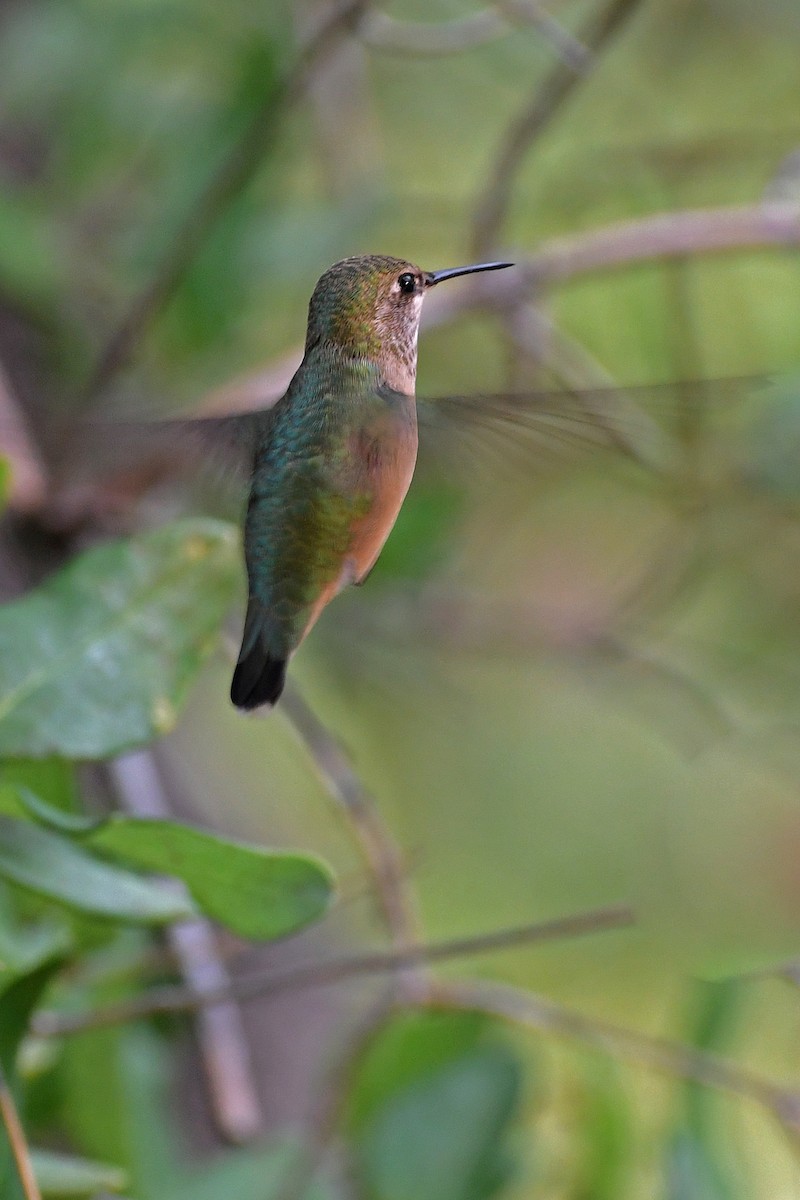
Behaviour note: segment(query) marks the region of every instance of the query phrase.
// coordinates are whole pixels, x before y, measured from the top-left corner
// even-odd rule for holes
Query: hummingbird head
[[[333,265],[319,279],[310,301],[306,353],[320,345],[328,345],[349,357],[369,360],[378,366],[385,382],[396,390],[412,394],[415,384],[418,334],[422,303],[427,290],[444,280],[461,275],[510,267],[510,263],[486,263],[428,273],[409,262],[389,256],[371,255],[348,258]]]

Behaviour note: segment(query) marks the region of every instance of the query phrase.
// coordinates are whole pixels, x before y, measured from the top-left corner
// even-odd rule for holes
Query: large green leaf
[[[182,878],[200,908],[245,938],[268,939],[286,935],[322,915],[332,898],[332,878],[322,861],[299,853],[269,850],[234,841],[171,821],[113,816],[84,840],[93,847],[121,857],[148,869]]]
[[[195,911],[189,903],[163,887],[121,868],[100,861],[70,839],[26,821],[0,815],[0,876],[80,911],[119,920],[160,924],[195,915]]]
[[[102,758],[148,741],[173,727],[194,675],[214,645],[214,637],[240,577],[238,539],[232,524],[197,519],[178,522],[155,532],[92,549],[29,596],[0,610],[0,755],[41,757],[52,753],[74,758]]]

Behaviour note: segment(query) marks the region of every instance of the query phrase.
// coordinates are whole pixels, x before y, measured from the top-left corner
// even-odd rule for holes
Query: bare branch
[[[41,1193],[36,1180],[25,1135],[5,1072],[0,1063],[0,1119],[5,1127],[19,1179],[23,1189],[25,1200],[42,1200]]]
[[[8,460],[12,471],[9,496],[10,506],[23,514],[37,512],[45,501],[47,490],[47,478],[44,463],[30,434],[24,414],[15,397],[4,371],[0,367],[0,454]]]
[[[286,991],[334,985],[355,977],[392,972],[421,964],[429,964],[488,953],[626,927],[633,922],[633,913],[625,906],[613,906],[565,918],[497,930],[486,934],[414,946],[400,950],[369,952],[334,959],[251,973],[224,984],[197,989],[174,986],[161,987],[123,1001],[82,1013],[41,1012],[34,1017],[33,1032],[40,1037],[62,1036],[123,1023],[155,1015],[191,1011],[232,999],[245,1000],[260,996],[271,997]]]
[[[572,62],[559,61],[537,88],[529,105],[511,124],[495,161],[486,172],[487,184],[478,200],[473,221],[472,248],[478,259],[496,243],[510,202],[515,179],[525,157],[535,142],[549,126],[579,84],[597,66],[599,53],[635,10],[640,0],[610,0],[608,6],[588,22],[578,40],[588,53],[577,70]]]
[[[181,278],[221,214],[252,177],[272,143],[281,117],[304,93],[318,63],[327,56],[340,38],[358,21],[369,0],[345,0],[338,4],[301,50],[292,68],[258,108],[244,133],[214,176],[210,179],[170,241],[170,246],[149,282],[135,298],[101,353],[85,390],[88,397],[94,396],[125,366],[137,340],[171,298]]]
[[[226,1138],[239,1144],[251,1140],[263,1126],[262,1111],[253,1076],[247,1041],[237,1003],[232,998],[212,999],[216,995],[230,991],[231,977],[219,953],[213,928],[208,921],[199,918],[170,925],[167,938],[181,969],[182,974],[193,994],[212,998],[197,1010],[197,1036],[208,1080],[212,1110],[219,1129]],[[108,764],[123,809],[140,817],[167,818],[171,814],[159,772],[150,751],[145,750],[123,756]],[[185,892],[184,886],[173,880],[176,889]]]
[[[326,1156],[335,1141],[349,1093],[348,1084],[358,1061],[364,1053],[369,1042],[395,1009],[394,988],[384,994],[360,1017],[339,1046],[333,1062],[327,1066],[315,1091],[314,1107],[306,1124],[306,1139],[302,1154],[277,1191],[275,1200],[301,1200],[323,1164]]]
[[[527,264],[523,264],[512,286],[522,281],[523,287],[535,287],[561,282],[572,277],[655,259],[778,246],[792,246],[800,242],[800,206],[795,203],[758,203],[752,205],[669,212],[617,223],[577,235],[555,239],[545,244]]]
[[[657,1039],[590,1018],[535,994],[508,986],[482,982],[443,984],[430,1003],[434,1007],[467,1009],[485,1012],[541,1032],[578,1040],[639,1066],[658,1071],[754,1101],[769,1110],[785,1126],[795,1133],[800,1126],[800,1092],[762,1078],[730,1061],[686,1045],[664,1039]]]
[[[321,778],[349,823],[373,879],[376,897],[381,908],[394,948],[401,949],[417,946],[420,934],[420,926],[414,890],[408,879],[403,853],[382,818],[373,798],[359,779],[342,748],[316,716],[295,687],[290,684],[284,693],[281,708],[308,751]],[[424,987],[424,980],[418,969],[403,974],[404,985],[412,989]]]
[[[374,10],[367,12],[359,24],[358,34],[369,47],[377,51],[421,57],[441,56],[460,53],[506,36],[525,24],[533,27],[551,44],[561,59],[577,71],[583,69],[590,57],[586,48],[538,4],[528,0],[507,0],[468,16],[438,23],[403,21]]]

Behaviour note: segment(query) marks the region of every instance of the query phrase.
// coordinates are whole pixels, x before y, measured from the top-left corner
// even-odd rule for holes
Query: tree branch
[[[599,53],[638,6],[639,0],[610,0],[608,6],[588,22],[578,39],[587,54],[578,68],[571,62],[560,60],[536,90],[527,108],[515,118],[507,132],[495,161],[486,172],[487,184],[476,205],[471,243],[476,259],[484,256],[496,242],[509,205],[516,176],[529,149],[549,126],[579,84],[597,66]]]
[[[486,934],[414,946],[399,950],[369,952],[318,962],[256,972],[199,990],[192,987],[168,986],[150,990],[144,994],[83,1013],[41,1012],[34,1017],[33,1032],[40,1037],[64,1036],[162,1014],[191,1011],[230,1000],[245,1000],[260,996],[269,998],[286,991],[333,985],[354,977],[392,972],[424,963],[430,965],[467,956],[473,956],[627,927],[633,922],[633,913],[625,906],[612,906],[568,917],[493,931]]]
[[[283,696],[281,709],[308,751],[321,778],[349,824],[372,877],[376,894],[393,946],[400,950],[417,946],[420,935],[420,923],[414,890],[408,879],[404,855],[380,814],[374,800],[357,775],[342,748],[317,717],[295,687],[290,682]],[[425,986],[423,975],[417,968],[398,976],[398,983],[413,990]]]
[[[199,1007],[196,1028],[200,1051],[208,1082],[212,1110],[219,1129],[226,1138],[237,1143],[249,1142],[263,1126],[263,1115],[253,1076],[248,1046],[238,1005],[232,997],[213,1000],[214,994],[230,992],[231,977],[219,953],[212,924],[203,918],[172,924],[167,931],[167,938],[190,990],[198,996],[212,996],[209,1002]],[[139,817],[165,818],[172,815],[152,752],[145,749],[125,755],[108,764],[123,809]],[[175,888],[185,893],[185,888],[175,881]]]
[[[792,1133],[800,1131],[800,1092],[764,1079],[728,1060],[677,1042],[653,1038],[600,1021],[596,1021],[544,998],[507,985],[481,982],[443,984],[430,1002],[432,1007],[477,1010],[541,1032],[578,1040],[639,1066],[659,1071],[756,1102],[766,1108]]]
[[[650,260],[777,246],[791,246],[800,242],[800,205],[793,203],[760,203],[749,205],[669,212],[617,223],[584,233],[552,240],[544,244],[529,262],[522,264],[516,280],[511,284],[527,289],[562,282],[572,277]]]
[[[279,119],[303,94],[315,67],[332,49],[340,37],[353,27],[367,6],[369,0],[346,0],[338,4],[302,49],[291,69],[255,112],[247,128],[217,172],[208,182],[172,238],[168,249],[149,282],[136,297],[102,351],[85,389],[85,398],[91,398],[101,391],[127,362],[137,340],[172,297],[184,273],[203,244],[218,218],[252,177],[276,135]]]
[[[0,454],[7,458],[11,469],[9,500],[11,507],[22,513],[34,513],[41,509],[47,495],[47,476],[44,462],[30,434],[24,414],[13,393],[5,372],[0,367]]]
[[[358,26],[358,35],[372,50],[418,57],[431,57],[460,53],[509,35],[517,28],[529,25],[551,44],[558,56],[575,71],[584,69],[590,56],[585,47],[537,3],[527,0],[507,0],[467,16],[437,23],[404,21],[376,11],[367,12]]]
[[[1,1063],[0,1066],[0,1119],[5,1127],[15,1165],[26,1200],[42,1200],[41,1193],[36,1180],[25,1135],[8,1081]]]

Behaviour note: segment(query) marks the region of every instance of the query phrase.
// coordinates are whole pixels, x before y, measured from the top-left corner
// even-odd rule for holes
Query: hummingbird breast
[[[327,389],[302,398],[302,408],[290,391],[284,399],[269,441],[257,455],[245,530],[245,545],[251,606],[256,605],[277,654],[287,657],[299,645],[329,601],[348,584],[362,582],[375,563],[399,513],[413,475],[418,450],[415,397],[379,391],[374,386],[332,395]]]

